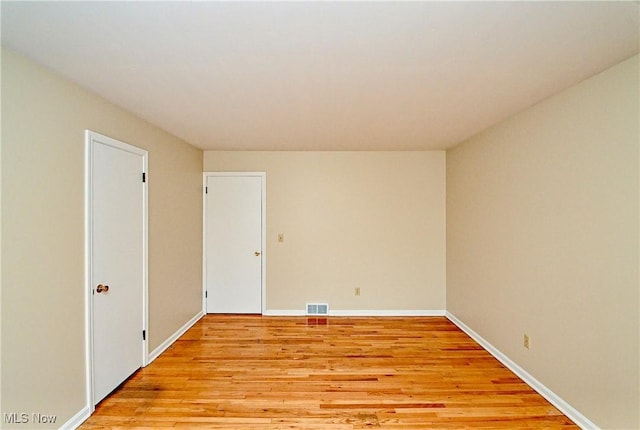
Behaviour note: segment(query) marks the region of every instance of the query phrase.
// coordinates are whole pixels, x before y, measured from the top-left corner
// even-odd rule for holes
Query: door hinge
[[[142,182],[145,183],[146,181],[146,172],[143,172],[142,175]]]
[[[208,296],[208,291],[205,291],[205,298],[209,297]]]
[[[208,187],[205,187],[205,194],[208,194]]]
[[[146,330],[143,330],[142,332],[142,336],[143,340],[146,340]]]

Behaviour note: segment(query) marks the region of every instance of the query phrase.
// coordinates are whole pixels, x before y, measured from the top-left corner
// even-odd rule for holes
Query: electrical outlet
[[[360,287],[356,287],[355,290],[355,294],[356,296],[360,296],[361,292],[361,291]]]
[[[526,349],[530,349],[530,339],[529,335],[525,334],[524,333],[523,341],[523,345]]]

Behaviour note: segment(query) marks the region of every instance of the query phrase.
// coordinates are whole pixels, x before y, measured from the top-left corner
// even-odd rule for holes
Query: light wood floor
[[[444,317],[396,318],[332,318],[321,320],[251,316],[207,315],[150,365],[137,373],[97,407],[96,412],[80,429],[127,427],[237,429],[330,429],[334,430],[372,428],[394,429],[531,428],[577,428],[573,423]]]

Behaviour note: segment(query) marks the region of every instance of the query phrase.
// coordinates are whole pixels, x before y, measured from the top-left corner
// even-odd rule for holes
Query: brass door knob
[[[254,252],[255,256],[259,256],[262,254],[258,251]]]
[[[109,290],[109,286],[107,285],[99,284],[96,288],[96,292],[99,293],[107,293]]]

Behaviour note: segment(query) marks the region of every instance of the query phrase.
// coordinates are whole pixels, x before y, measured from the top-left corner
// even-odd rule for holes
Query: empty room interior
[[[640,428],[640,63],[640,2],[1,2],[1,428],[73,428],[150,427],[355,429],[360,428]],[[132,157],[143,175],[136,187],[138,255],[118,245],[116,236],[105,239],[115,258],[139,263],[135,308],[134,373],[110,395],[98,396],[102,367],[121,362],[119,346],[99,350],[103,338],[131,313],[105,301],[119,298],[119,282],[97,277],[103,260],[100,222],[123,225],[129,207],[101,206],[101,171],[117,196],[124,170],[101,159],[101,147]],[[251,189],[257,244],[246,251],[251,265],[226,260],[242,242],[227,235],[249,209],[233,212],[223,198],[248,201],[248,188],[225,188],[241,182]],[[240,278],[256,275],[249,292],[234,294],[218,274],[232,267]]]

